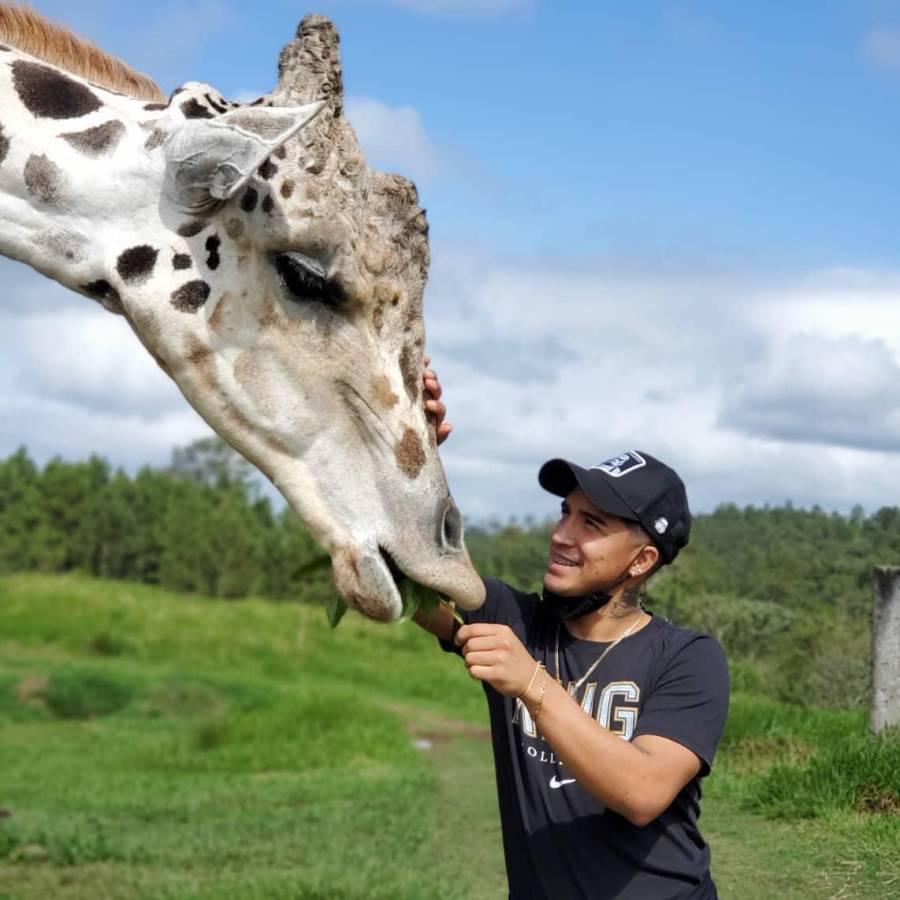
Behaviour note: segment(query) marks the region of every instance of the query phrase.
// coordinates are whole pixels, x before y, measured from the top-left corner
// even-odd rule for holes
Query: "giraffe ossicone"
[[[349,604],[373,619],[392,620],[402,615],[397,579],[408,576],[472,610],[484,601],[484,588],[465,551],[460,514],[452,500],[422,400],[423,344],[422,300],[428,265],[427,225],[411,181],[368,169],[343,110],[338,34],[328,18],[307,15],[279,58],[279,81],[272,93],[249,105],[228,101],[211,86],[191,81],[165,99],[152,82],[24,7],[0,4],[0,254],[25,262],[43,274],[123,315],[148,351],[213,429],[268,476],[332,557],[335,585]]]

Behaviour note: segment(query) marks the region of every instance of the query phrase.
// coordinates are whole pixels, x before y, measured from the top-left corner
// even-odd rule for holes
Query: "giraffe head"
[[[0,240],[0,250],[123,315],[147,349],[208,424],[269,477],[331,555],[336,587],[349,604],[372,618],[390,620],[402,614],[397,580],[402,574],[447,595],[465,609],[480,606],[485,594],[464,547],[460,515],[451,498],[422,400],[423,343],[422,301],[428,266],[427,225],[411,181],[367,169],[352,129],[343,116],[338,37],[329,20],[309,15],[281,54],[277,88],[252,105],[232,104],[207,84],[188,83],[166,100],[129,89],[123,94],[99,87],[82,66],[58,68],[24,54],[28,42],[2,25],[5,7],[0,9],[0,213],[10,225]]]

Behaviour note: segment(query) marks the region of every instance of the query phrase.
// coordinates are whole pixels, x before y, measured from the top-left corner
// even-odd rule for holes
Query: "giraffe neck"
[[[150,197],[145,197],[148,170],[162,165],[161,154],[153,152],[154,121],[160,117],[159,104],[149,104],[98,87],[14,49],[0,49],[0,219],[5,224],[0,233],[0,254],[26,263],[56,281],[79,292],[102,277],[117,238],[124,229],[132,232],[143,219],[149,227],[158,216]]]

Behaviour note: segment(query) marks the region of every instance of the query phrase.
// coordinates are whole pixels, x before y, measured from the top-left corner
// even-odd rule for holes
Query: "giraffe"
[[[465,549],[461,516],[449,493],[431,422],[422,403],[423,344],[422,302],[429,258],[426,219],[411,181],[369,169],[343,111],[339,37],[330,19],[307,15],[280,55],[278,84],[251,105],[228,101],[210,85],[189,81],[166,98],[152,81],[30,9],[0,3],[0,251],[124,317],[143,345],[206,422],[271,480],[331,557],[335,587],[348,604],[374,620],[392,621],[402,616],[399,582],[408,577],[471,609],[483,603],[484,590]]]

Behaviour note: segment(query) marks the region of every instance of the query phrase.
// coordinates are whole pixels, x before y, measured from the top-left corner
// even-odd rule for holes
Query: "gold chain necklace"
[[[641,613],[629,627],[626,631],[615,640],[607,647],[603,651],[598,658],[575,684],[573,689],[570,683],[569,690],[570,695],[574,697],[586,680],[599,665],[608,653],[613,649],[625,638],[630,634],[641,620],[643,613]],[[556,631],[555,654],[556,681],[562,686],[559,652],[559,641],[561,625],[558,622]]]

